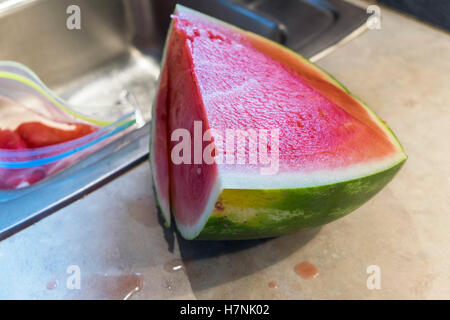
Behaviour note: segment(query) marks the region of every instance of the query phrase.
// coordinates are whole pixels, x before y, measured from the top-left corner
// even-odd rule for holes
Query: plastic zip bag
[[[89,114],[78,111],[81,109],[67,103],[52,92],[30,69],[16,62],[0,62],[0,130],[4,126],[18,125],[18,119],[27,118],[38,119],[64,125],[88,124],[96,128],[94,132],[73,140],[45,147],[13,150],[5,149],[0,149],[0,190],[24,188],[54,175],[91,154],[130,130],[136,127],[137,109],[130,105],[118,105],[102,108],[93,108],[96,112]],[[97,111],[102,109],[102,115]]]

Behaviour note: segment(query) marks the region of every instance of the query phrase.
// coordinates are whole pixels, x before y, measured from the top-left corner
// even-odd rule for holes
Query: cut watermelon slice
[[[187,8],[178,5],[173,16],[165,48],[159,87],[152,124],[151,162],[156,197],[163,215],[169,225],[171,213],[182,236],[188,239],[243,239],[271,237],[328,223],[356,209],[378,192],[390,181],[406,160],[406,156],[392,132],[372,111],[329,75],[299,55],[273,42]],[[239,144],[231,134],[244,133],[248,135],[245,144]],[[216,158],[212,164],[204,157],[209,153]],[[251,157],[256,145],[258,157]]]

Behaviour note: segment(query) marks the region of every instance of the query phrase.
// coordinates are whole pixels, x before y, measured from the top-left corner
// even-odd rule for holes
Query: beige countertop
[[[268,240],[229,242],[207,242],[183,241],[162,227],[156,213],[148,163],[143,163],[100,189],[0,243],[0,298],[123,298],[136,287],[141,288],[132,299],[229,298],[276,298],[299,299],[330,298],[344,299],[355,298],[450,298],[450,38],[448,34],[382,7],[382,30],[370,30],[323,59],[318,63],[365,101],[391,126],[410,157],[402,170],[389,185],[365,205],[348,216],[318,229]],[[307,260],[319,269],[318,277],[303,279],[294,272],[294,265]],[[377,265],[381,273],[381,288],[372,290],[367,287],[367,267]],[[66,283],[79,273],[67,274],[67,267],[79,266],[81,289],[69,289]]]

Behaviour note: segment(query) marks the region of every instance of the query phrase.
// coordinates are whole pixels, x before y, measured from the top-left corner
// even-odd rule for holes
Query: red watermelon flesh
[[[153,110],[152,119],[151,144],[151,150],[150,154],[154,184],[154,190],[159,207],[167,225],[170,225],[170,207],[169,184],[169,169],[168,144],[167,140],[168,134],[168,117],[167,112],[169,82],[168,75],[168,67],[165,65],[161,71],[159,82],[159,87]]]
[[[71,124],[72,128],[69,130],[64,130],[60,128],[49,126],[43,123],[35,121],[21,123],[14,131],[6,129],[0,129],[0,149],[24,151],[32,149],[45,147],[62,143],[77,139],[96,131],[98,129],[93,126],[81,123],[75,123]],[[53,173],[58,171],[58,168],[67,167],[74,160],[66,159],[64,160],[35,167],[19,169],[0,168],[0,189],[14,189],[34,184],[42,180]]]
[[[227,189],[236,190],[259,190],[302,189],[331,184],[362,177],[391,167],[405,157],[401,148],[391,133],[374,114],[321,70],[289,51],[267,40],[217,21],[178,5],[167,40],[162,76],[156,106],[156,121],[157,134],[152,149],[155,154],[154,172],[159,202],[164,204],[167,218],[172,210],[181,233],[188,238],[196,237],[213,214],[220,214],[223,209],[220,195]],[[280,167],[275,175],[261,175],[257,165],[249,165],[249,145],[245,145],[246,165],[194,163],[195,149],[191,153],[191,164],[174,164],[169,156],[180,140],[170,141],[171,133],[180,128],[188,129],[193,147],[196,134],[193,121],[202,121],[201,137],[209,127],[224,132],[228,129],[279,130],[278,158]],[[203,141],[203,149],[211,142]]]
[[[4,129],[0,129],[0,149],[7,149],[12,150],[23,149],[27,148],[26,144],[18,133],[10,130]]]

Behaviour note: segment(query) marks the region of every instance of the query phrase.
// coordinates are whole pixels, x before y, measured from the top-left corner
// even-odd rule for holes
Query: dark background
[[[450,32],[450,0],[377,0],[378,2],[399,10],[422,20],[438,27],[443,28]]]

